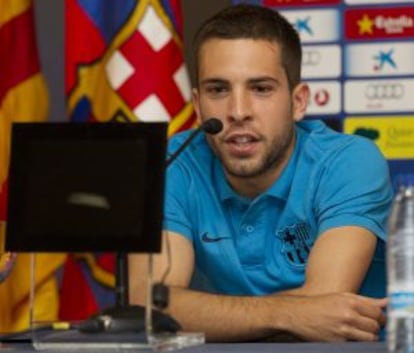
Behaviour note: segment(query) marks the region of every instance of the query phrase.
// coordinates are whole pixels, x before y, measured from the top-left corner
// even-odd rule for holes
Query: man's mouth
[[[260,140],[257,136],[250,134],[232,134],[225,139],[225,142],[228,147],[228,150],[230,154],[235,156],[244,158],[252,156],[256,151]]]

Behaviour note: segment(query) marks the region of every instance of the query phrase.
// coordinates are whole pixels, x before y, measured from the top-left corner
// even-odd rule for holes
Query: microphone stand
[[[146,307],[139,305],[129,305],[129,298],[128,263],[128,256],[126,252],[118,252],[116,255],[116,271],[115,275],[116,279],[115,289],[116,299],[116,306],[105,309],[91,317],[82,323],[78,325],[79,331],[87,333],[97,333],[101,332],[120,333],[125,333],[129,332],[142,333],[146,332]],[[156,332],[176,332],[182,328],[177,321],[170,316],[158,310],[153,309],[149,306],[149,311],[151,315],[152,329]],[[147,305],[151,306],[152,300],[147,298]],[[152,254],[147,255],[152,257]]]
[[[169,158],[166,163],[166,169],[174,161],[189,144],[202,130],[202,127],[199,127],[193,131],[185,141]]]
[[[166,169],[182,152],[192,141],[201,131],[205,132],[212,135],[216,134],[223,129],[223,125],[221,121],[216,118],[210,118],[202,123],[201,125],[192,132],[184,142],[169,158],[166,163]]]
[[[128,267],[128,262],[127,253],[123,252],[118,252],[116,255],[116,264],[115,283],[115,287],[116,307],[127,307],[129,304],[129,285],[128,274],[129,276]]]
[[[144,332],[146,327],[146,311],[145,307],[138,305],[129,305],[129,298],[128,258],[126,252],[118,252],[116,255],[116,272],[115,276],[116,282],[115,288],[116,298],[116,303],[115,307],[106,309],[86,321],[82,329],[82,323],[79,329],[85,332],[100,332],[104,331],[117,332],[135,331]],[[170,157],[166,162],[166,169],[173,162],[201,131],[211,134],[216,134],[222,130],[223,124],[217,118],[210,118],[193,131],[184,142]],[[176,332],[182,328],[177,321],[170,316],[160,311],[149,308],[148,312],[150,312],[154,331],[161,331]],[[163,309],[168,303],[168,289],[162,281],[152,287],[152,298],[147,298],[147,305],[155,304],[159,308]],[[148,297],[151,294],[147,293]]]

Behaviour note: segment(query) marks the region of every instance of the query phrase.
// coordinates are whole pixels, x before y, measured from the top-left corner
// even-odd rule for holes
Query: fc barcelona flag
[[[164,121],[169,122],[169,134],[195,126],[195,116],[191,102],[191,90],[186,68],[183,58],[182,25],[180,0],[65,0],[66,29],[65,34],[66,52],[65,56],[67,108],[70,120],[74,122],[105,122]],[[75,254],[70,256],[63,273],[61,292],[60,318],[67,320],[83,319],[103,308],[114,304],[113,284],[114,258],[107,254]]]
[[[40,71],[40,65],[37,52],[33,11],[33,5],[31,0],[0,0],[0,7],[0,178],[0,332],[8,332],[26,329],[29,325],[29,315],[30,259],[28,254],[3,254],[5,223],[7,216],[6,204],[7,188],[7,172],[9,163],[10,149],[11,126],[13,122],[34,121],[44,121],[47,116],[48,105],[46,87]],[[65,255],[36,255],[36,284],[37,288],[35,316],[40,320],[52,320],[57,319],[58,307],[58,291],[55,271],[63,263]]]
[[[67,0],[66,5],[66,50],[66,90],[68,97],[68,107],[70,116],[73,121],[170,121],[170,134],[194,125],[194,115],[190,100],[191,91],[182,52],[182,29],[181,8],[178,0]]]

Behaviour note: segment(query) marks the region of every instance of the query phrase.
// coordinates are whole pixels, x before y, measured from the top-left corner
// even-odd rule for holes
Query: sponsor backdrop
[[[414,9],[414,0],[267,0],[237,1],[232,3],[253,3],[273,8],[281,12],[295,27],[299,33],[303,44],[302,77],[310,84],[311,96],[308,109],[308,119],[321,118],[334,128],[347,133],[359,134],[374,140],[389,162],[392,175],[395,183],[399,174],[414,173]]]

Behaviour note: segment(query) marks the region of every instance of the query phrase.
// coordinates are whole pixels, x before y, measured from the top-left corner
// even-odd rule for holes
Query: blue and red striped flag
[[[67,26],[66,35],[67,52],[66,57],[66,90],[68,97],[68,107],[70,116],[73,121],[109,121],[113,120],[144,121],[170,121],[170,134],[194,125],[195,119],[191,102],[191,91],[182,49],[182,26],[181,9],[179,0],[67,0],[66,5]]]
[[[169,121],[169,134],[195,126],[195,116],[191,102],[191,90],[186,68],[183,58],[182,23],[180,0],[66,0],[65,14],[66,18],[66,57],[66,89],[68,113],[71,121],[77,122],[142,121]],[[75,254],[70,257],[63,274],[60,315],[61,319],[82,319],[114,302],[113,283],[114,258],[107,254]]]

